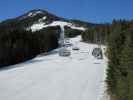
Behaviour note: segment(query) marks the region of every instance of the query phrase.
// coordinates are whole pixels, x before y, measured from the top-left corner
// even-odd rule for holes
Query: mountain
[[[74,20],[68,19],[61,17],[55,16],[57,15],[52,14],[47,11],[40,9],[35,9],[37,10],[32,10],[22,15],[15,18],[6,20],[0,23],[0,29],[5,28],[16,28],[20,27],[18,28],[31,29],[33,31],[37,31],[42,29],[44,28],[56,26],[66,26],[72,29],[81,30],[81,31],[85,31],[86,28],[92,26],[96,24],[94,24],[85,22],[78,20]]]

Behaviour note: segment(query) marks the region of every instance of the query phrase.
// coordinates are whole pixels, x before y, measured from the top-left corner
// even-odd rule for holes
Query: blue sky
[[[133,17],[133,12],[132,14],[133,8],[133,0],[1,0],[0,3],[0,20],[3,20],[8,18],[12,18],[20,15],[30,10],[35,9],[44,9],[57,15],[60,16],[67,18],[80,19],[85,21],[94,22],[110,22],[113,18],[120,19],[118,18],[132,19]]]

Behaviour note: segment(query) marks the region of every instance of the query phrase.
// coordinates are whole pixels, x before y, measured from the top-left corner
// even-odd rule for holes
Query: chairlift
[[[103,55],[101,46],[101,42],[99,41],[97,41],[98,45],[98,47],[94,48],[92,52],[92,54],[95,58],[99,59],[103,59]]]
[[[72,48],[72,50],[76,50],[77,51],[81,49],[77,46],[77,44],[78,42],[75,42]]]
[[[103,56],[101,48],[94,48],[92,52],[92,54],[95,58],[99,59],[103,59]]]

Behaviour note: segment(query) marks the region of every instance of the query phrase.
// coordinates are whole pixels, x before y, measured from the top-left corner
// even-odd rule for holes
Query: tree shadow
[[[16,64],[7,66],[0,67],[0,71],[4,71],[13,69],[21,67],[25,67],[23,66],[27,65],[39,62],[43,61],[44,60],[32,59],[31,60],[27,60],[27,61]]]
[[[3,67],[0,67],[0,71],[6,71],[7,70],[15,69],[15,68],[23,67],[27,65],[34,64],[34,63],[38,63],[44,61],[44,59],[36,59],[38,57],[38,58],[44,57],[44,56],[49,56],[49,55],[57,54],[58,53],[58,49],[53,50],[47,53],[46,55],[45,53],[41,54],[34,58],[20,63],[22,63],[14,64],[14,65],[3,66]],[[46,60],[46,59],[45,60]]]

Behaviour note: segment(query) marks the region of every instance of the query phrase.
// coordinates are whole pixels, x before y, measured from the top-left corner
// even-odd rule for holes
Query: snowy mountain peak
[[[56,20],[60,20],[64,19],[62,18],[50,13],[47,11],[39,9],[34,9],[36,10],[32,10],[16,18],[21,21],[24,20],[30,20],[28,19],[32,20],[33,24],[36,20],[37,21],[42,18],[44,19],[42,20],[47,19],[43,17],[45,17],[49,18],[46,20],[51,21]],[[33,23],[33,21],[34,21],[34,22]]]

